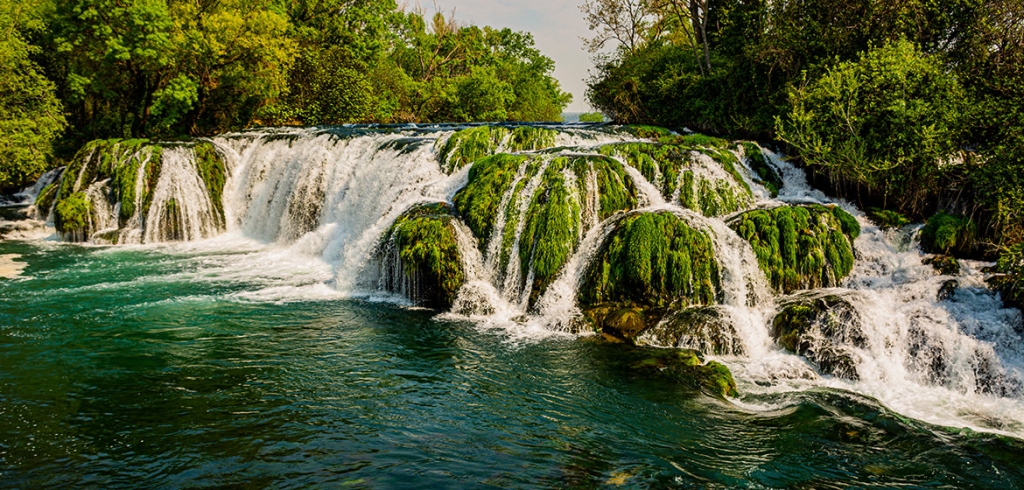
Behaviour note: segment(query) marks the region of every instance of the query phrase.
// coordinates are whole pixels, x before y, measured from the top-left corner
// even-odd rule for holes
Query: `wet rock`
[[[772,322],[772,336],[780,346],[789,351],[803,356],[816,365],[821,373],[849,379],[858,379],[856,356],[853,349],[866,347],[867,339],[863,332],[856,309],[845,299],[835,295],[803,298],[785,305]]]
[[[653,375],[666,376],[680,383],[714,396],[721,397],[738,395],[736,384],[730,370],[724,365],[715,361],[705,362],[698,352],[686,349],[646,349],[645,358],[633,364],[632,368]]]
[[[957,275],[960,271],[960,265],[955,257],[946,255],[933,255],[922,260],[923,265],[930,265],[942,275]]]
[[[943,282],[937,294],[937,300],[942,301],[950,299],[955,293],[959,287],[959,281],[951,279]]]
[[[418,306],[442,310],[448,310],[453,304],[459,290],[466,280],[453,223],[455,219],[452,207],[441,202],[416,206],[402,214],[384,234],[378,253],[380,264],[381,288],[393,293],[403,294]]]
[[[692,349],[707,355],[742,355],[746,352],[734,326],[728,317],[717,307],[695,307],[673,312],[639,336],[638,343],[646,345]]]

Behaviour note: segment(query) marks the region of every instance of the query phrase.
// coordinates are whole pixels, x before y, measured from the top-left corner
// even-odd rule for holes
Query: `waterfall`
[[[966,261],[958,275],[943,275],[924,263],[915,241],[916,228],[882,231],[854,207],[810,187],[803,171],[769,150],[762,155],[782,181],[775,198],[748,163],[750,149],[687,147],[665,160],[634,158],[620,145],[648,145],[652,155],[671,143],[648,143],[622,130],[548,126],[558,134],[541,149],[516,150],[510,131],[490,151],[512,153],[459,166],[440,161],[439,150],[460,128],[446,127],[267,129],[228,134],[195,144],[105,143],[88,150],[63,174],[52,172],[25,193],[33,200],[52,184],[89,202],[84,228],[64,232],[66,238],[106,243],[194,242],[220,235],[242,236],[285,254],[316,258],[333,272],[325,284],[344,297],[379,298],[416,305],[423,288],[386,235],[395,222],[425,203],[447,206],[439,221],[457,255],[449,266],[460,274],[461,285],[443,316],[510,331],[587,333],[595,330],[578,298],[590,271],[625,222],[641,214],[668,213],[711,240],[716,270],[714,302],[657,312],[655,325],[632,340],[645,345],[695,348],[731,367],[745,395],[734,402],[749,409],[775,409],[779,394],[823,387],[851,390],[875,397],[897,411],[932,422],[1024,435],[1024,328],[1019,310],[1004,308],[997,294],[985,287],[984,264]],[[778,291],[763,270],[762,257],[736,223],[745,213],[783,208],[806,209],[812,225],[836,231],[841,209],[859,223],[860,233],[852,242],[854,269],[825,288]],[[812,315],[795,351],[779,339],[775,320],[800,308]],[[657,329],[695,317],[715,320],[667,344]],[[65,210],[58,223],[76,223],[70,195],[57,195],[53,207]]]

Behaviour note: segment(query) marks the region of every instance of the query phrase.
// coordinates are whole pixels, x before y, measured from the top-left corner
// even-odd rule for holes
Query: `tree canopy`
[[[530,33],[458,24],[451,16],[404,10],[389,0],[0,0],[0,85],[0,191],[26,184],[52,162],[52,155],[69,156],[85,141],[101,138],[171,137],[212,134],[259,125],[312,125],[354,123],[506,121],[555,121],[571,99],[552,76],[555,64],[536,49]]]

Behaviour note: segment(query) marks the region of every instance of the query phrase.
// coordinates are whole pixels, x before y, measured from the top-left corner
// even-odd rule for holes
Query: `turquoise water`
[[[937,427],[901,417],[858,394],[825,389],[765,397],[761,402],[783,408],[756,413],[630,368],[645,352],[593,339],[553,335],[525,338],[468,323],[434,319],[432,313],[384,303],[334,297],[323,291],[324,273],[316,264],[273,264],[274,256],[258,249],[185,247],[111,248],[0,242],[0,254],[19,254],[27,266],[21,278],[0,281],[0,488],[92,486],[101,488],[510,487],[844,488],[849,487],[1024,488],[1024,442],[1012,438]]]

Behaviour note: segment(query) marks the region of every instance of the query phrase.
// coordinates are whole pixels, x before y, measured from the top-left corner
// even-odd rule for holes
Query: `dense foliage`
[[[258,125],[424,122],[445,121],[557,121],[571,98],[552,76],[554,63],[536,49],[531,34],[502,29],[461,25],[440,13],[428,19],[422,11],[403,11],[394,0],[327,0],[313,3],[301,0],[135,0],[128,2],[109,0],[0,0],[0,193],[23,186],[53,164],[53,154],[66,159],[87,141],[112,138],[156,138],[212,134]]]
[[[1000,0],[791,0],[771,1],[709,0],[590,0],[582,8],[595,34],[593,46],[616,41],[616,51],[598,57],[598,70],[589,83],[588,97],[597,109],[621,123],[656,124],[717,134],[780,141],[792,157],[806,166],[816,183],[868,210],[884,227],[912,221],[931,220],[924,244],[928,250],[994,258],[1024,240],[1024,3]]]

